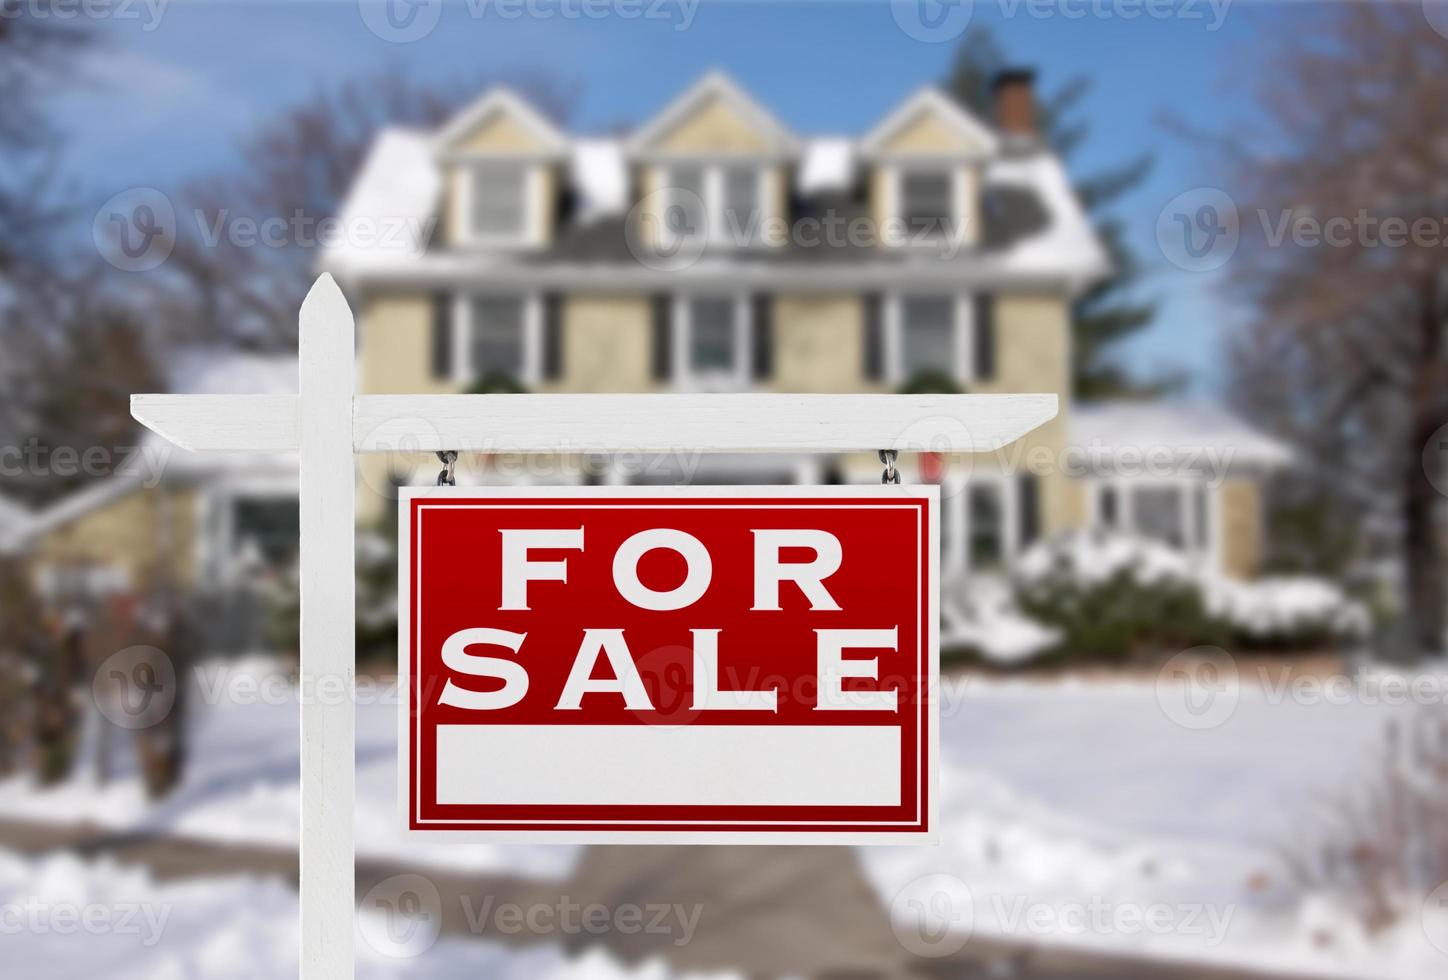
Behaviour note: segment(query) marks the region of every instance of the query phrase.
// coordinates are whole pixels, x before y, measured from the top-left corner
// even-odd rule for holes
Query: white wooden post
[[[761,394],[354,396],[354,319],[342,293],[330,275],[320,276],[299,313],[299,395],[132,395],[131,415],[172,443],[195,452],[300,452],[301,671],[311,688],[301,710],[301,835],[300,840],[301,980],[352,980],[355,960],[354,903],[355,705],[354,452],[386,452],[402,444],[418,450],[549,453],[672,452],[846,452],[885,449],[952,453],[985,452],[1001,448],[1057,415],[1057,398],[1051,394],[969,395],[815,395]]]
[[[354,383],[354,321],[347,302],[331,276],[324,275],[313,285],[300,310],[298,423],[300,544],[300,672],[313,683],[301,706],[301,821],[299,851],[299,888],[301,915],[301,975],[304,980],[352,980],[354,973],[354,896],[355,706],[352,699],[355,665],[354,573],[355,479],[352,445],[352,403]]]

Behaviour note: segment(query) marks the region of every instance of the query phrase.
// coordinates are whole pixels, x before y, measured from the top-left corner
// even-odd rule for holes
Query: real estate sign
[[[433,835],[461,832],[548,840],[839,841],[927,840],[935,827],[938,489],[931,487],[871,487],[517,488],[406,488],[400,501],[399,667],[402,692],[399,797],[409,831]]]

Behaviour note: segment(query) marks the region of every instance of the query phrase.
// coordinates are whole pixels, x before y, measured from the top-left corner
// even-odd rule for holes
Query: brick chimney
[[[999,72],[993,81],[992,88],[997,126],[1008,139],[1019,140],[1033,139],[1038,135],[1034,91],[1035,71],[1024,68],[1008,68]]]

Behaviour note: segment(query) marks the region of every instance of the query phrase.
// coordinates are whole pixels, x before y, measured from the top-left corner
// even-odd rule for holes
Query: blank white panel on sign
[[[550,805],[895,806],[900,804],[900,730],[896,727],[867,725],[787,727],[710,725],[674,726],[567,725],[563,726],[502,725],[484,726],[438,725],[437,734],[439,804],[506,804],[521,800]]]

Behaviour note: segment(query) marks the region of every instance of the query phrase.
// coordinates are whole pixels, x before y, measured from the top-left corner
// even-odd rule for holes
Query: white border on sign
[[[673,843],[716,844],[933,844],[939,840],[939,488],[933,485],[803,486],[648,486],[400,487],[398,503],[398,689],[401,694],[398,716],[397,813],[407,837],[434,842],[556,843],[561,844],[650,844]],[[513,498],[550,498],[588,502],[611,498],[756,498],[925,499],[929,516],[927,619],[921,630],[929,636],[921,720],[928,729],[927,768],[916,789],[927,787],[927,831],[740,831],[696,830],[559,831],[483,829],[457,830],[424,830],[411,827],[410,801],[411,691],[409,644],[403,641],[411,633],[411,502],[417,499],[433,499],[446,508],[448,499]],[[649,821],[633,819],[624,822],[637,826]],[[677,825],[678,819],[657,822]],[[541,823],[537,818],[518,822]],[[795,826],[806,821],[787,821]]]

